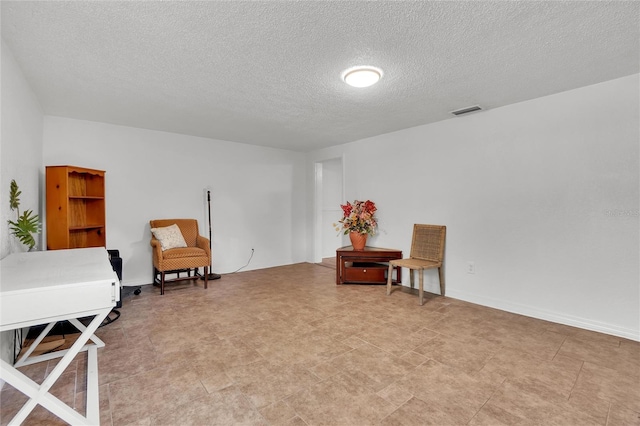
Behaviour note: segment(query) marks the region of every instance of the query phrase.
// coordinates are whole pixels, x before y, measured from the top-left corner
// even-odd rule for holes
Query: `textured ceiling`
[[[88,2],[61,2],[1,1],[2,34],[47,114],[302,151],[308,151],[414,126],[452,118],[448,111],[475,104],[493,108],[640,72],[639,2],[623,1],[564,2],[397,1],[214,2]],[[381,83],[366,89],[350,88],[340,78],[342,70],[358,64],[374,65],[385,70]]]

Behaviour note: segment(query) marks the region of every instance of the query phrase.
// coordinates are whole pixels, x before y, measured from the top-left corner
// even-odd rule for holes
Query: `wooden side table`
[[[355,251],[352,246],[346,246],[336,250],[336,284],[353,283],[380,284],[387,284],[388,262],[391,260],[402,259],[402,251],[393,249],[372,247],[367,246],[363,250]],[[396,275],[392,282],[396,284],[401,282],[401,267],[395,267]]]

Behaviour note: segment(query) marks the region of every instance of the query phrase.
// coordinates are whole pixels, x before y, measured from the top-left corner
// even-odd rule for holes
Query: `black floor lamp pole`
[[[208,211],[209,238],[210,254],[212,250],[212,234],[211,211],[211,203],[210,192],[208,189],[207,193]],[[207,276],[207,280],[213,280],[220,279],[221,275],[212,272],[212,254],[211,257],[211,261],[209,267],[209,273]],[[204,281],[204,276],[200,278]]]

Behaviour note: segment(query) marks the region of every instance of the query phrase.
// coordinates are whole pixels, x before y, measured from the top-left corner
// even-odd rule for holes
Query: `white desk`
[[[14,366],[0,359],[0,377],[30,398],[9,424],[21,424],[38,403],[70,424],[99,424],[97,349],[105,344],[93,334],[119,299],[119,281],[108,259],[108,254],[105,248],[74,249],[12,254],[0,261],[0,332],[42,324],[49,324]],[[51,387],[80,351],[88,351],[86,418],[49,393]],[[30,356],[32,352],[58,321],[67,320],[81,332],[80,336],[69,349],[38,356]],[[55,358],[62,358],[40,386],[15,368]],[[77,318],[95,316],[86,328]]]

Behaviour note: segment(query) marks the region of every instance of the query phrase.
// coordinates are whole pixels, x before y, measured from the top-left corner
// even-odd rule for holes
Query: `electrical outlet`
[[[475,265],[474,261],[468,261],[466,267],[466,272],[469,274],[475,274]]]

